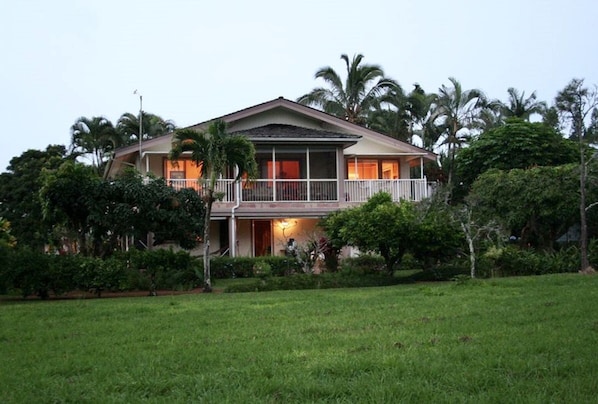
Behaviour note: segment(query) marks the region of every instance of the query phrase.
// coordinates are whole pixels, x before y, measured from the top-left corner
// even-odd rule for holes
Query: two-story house
[[[331,212],[365,202],[372,195],[380,191],[387,191],[396,200],[404,199],[418,201],[428,196],[429,188],[423,169],[425,161],[436,161],[436,154],[281,97],[217,118],[226,122],[229,133],[242,133],[255,144],[259,178],[250,182],[233,182],[232,177],[220,179],[218,186],[224,197],[213,205],[211,232],[211,252],[226,252],[233,256],[282,255],[291,237],[299,243],[315,238],[321,233],[317,226],[319,219]],[[142,174],[149,173],[165,178],[171,186],[199,188],[199,170],[191,160],[183,156],[176,164],[168,159],[172,143],[172,133],[117,150],[108,167],[107,176],[112,177],[127,166],[136,166]],[[189,127],[200,131],[206,129],[210,120]],[[411,172],[417,172],[416,178],[411,178]]]

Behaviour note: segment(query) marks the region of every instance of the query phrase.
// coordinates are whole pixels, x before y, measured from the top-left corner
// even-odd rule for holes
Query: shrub
[[[195,258],[185,251],[177,251],[161,249],[155,250],[143,251],[133,250],[123,257],[118,258],[119,262],[128,262],[130,269],[135,274],[128,274],[129,281],[134,281],[133,288],[143,290],[149,290],[151,294],[155,294],[158,289],[170,290],[191,289],[197,286],[201,283],[198,277],[199,261]]]
[[[256,260],[253,267],[253,273],[255,277],[260,277],[258,278],[264,279],[272,275],[271,266],[264,260]]]
[[[325,289],[336,288],[366,287],[379,286],[386,286],[399,283],[399,280],[384,273],[378,274],[359,275],[355,274],[349,276],[339,273],[324,273],[320,274],[296,274],[284,277],[273,277],[248,283],[231,285],[225,289],[225,293],[266,291],[281,290]]]
[[[373,274],[385,271],[385,261],[380,255],[369,255],[365,254],[357,257],[353,257],[343,258],[341,262],[341,272],[347,274],[353,273],[362,274]]]
[[[255,258],[247,257],[228,257],[224,256],[222,257],[218,257],[211,259],[211,276],[216,279],[243,278],[249,278],[253,276],[253,266],[255,262]],[[203,261],[200,265],[203,273]]]
[[[266,262],[270,267],[272,276],[284,276],[296,273],[301,272],[301,265],[294,257],[280,256],[266,256],[262,257],[218,257],[211,260],[211,273],[213,278],[218,279],[243,278],[250,278],[254,276],[254,267],[257,262]]]
[[[11,261],[11,267],[8,272],[12,288],[20,290],[21,294],[24,298],[33,294],[37,294],[41,298],[46,300],[49,296],[49,292],[51,289],[51,276],[49,256],[27,248],[16,250]]]
[[[81,290],[92,291],[100,298],[102,291],[117,291],[126,289],[127,281],[127,272],[126,261],[116,258],[112,258],[105,260],[99,258],[89,257],[77,256],[79,263],[79,271],[77,275],[77,288]]]
[[[269,264],[271,268],[272,276],[287,276],[293,274],[302,272],[302,266],[300,262],[294,257],[290,256],[268,256],[259,258]]]

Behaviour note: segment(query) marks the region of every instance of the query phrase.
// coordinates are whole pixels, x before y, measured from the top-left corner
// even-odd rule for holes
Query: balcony
[[[367,201],[371,196],[379,192],[385,192],[391,195],[394,201],[399,201],[403,199],[414,201],[419,201],[429,196],[427,179],[393,180],[344,180],[344,190],[340,196],[339,183],[336,179],[300,180],[281,180],[259,179],[249,182],[242,182],[241,187],[241,202],[341,202],[354,202],[358,203]],[[230,202],[235,202],[235,193],[236,188],[233,179],[218,180],[216,191],[221,197],[220,201],[225,203]],[[184,179],[172,179],[167,182],[176,189],[191,188],[201,191],[201,185],[198,180]]]

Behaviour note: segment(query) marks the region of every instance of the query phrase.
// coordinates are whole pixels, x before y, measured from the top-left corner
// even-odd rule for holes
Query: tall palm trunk
[[[205,202],[206,208],[205,212],[204,225],[204,236],[203,241],[204,245],[203,254],[204,279],[203,284],[203,292],[212,292],[211,280],[210,261],[210,229],[211,215],[212,205],[214,200],[213,196],[214,192],[212,185],[206,191]]]

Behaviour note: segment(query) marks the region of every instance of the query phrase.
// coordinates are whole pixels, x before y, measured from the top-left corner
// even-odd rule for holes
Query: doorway
[[[272,255],[272,229],[270,220],[253,220],[253,225],[254,256],[267,256]]]

